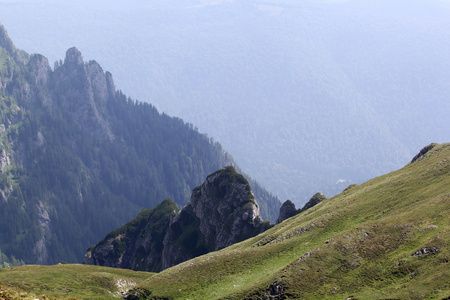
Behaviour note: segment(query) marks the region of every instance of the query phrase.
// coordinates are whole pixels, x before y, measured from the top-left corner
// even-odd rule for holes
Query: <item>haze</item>
[[[17,47],[31,53],[42,53],[52,62],[64,58],[66,49],[75,46],[82,51],[85,60],[94,59],[106,70],[112,72],[117,87],[132,98],[152,103],[160,110],[190,122],[222,144],[234,157],[242,169],[283,200],[290,199],[299,204],[320,191],[329,196],[340,191],[352,182],[360,182],[403,166],[424,146],[432,142],[449,142],[450,133],[450,2],[441,0],[419,1],[275,1],[189,1],[98,1],[59,2],[55,1],[0,1],[0,19]]]

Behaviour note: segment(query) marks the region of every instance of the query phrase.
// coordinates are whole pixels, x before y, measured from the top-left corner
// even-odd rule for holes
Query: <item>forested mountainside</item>
[[[424,145],[434,142],[448,142],[450,138],[450,119],[447,115],[450,110],[450,38],[450,2],[446,0],[234,0],[165,0],[155,1],[137,0],[125,4],[122,0],[70,1],[44,0],[0,0],[0,18],[19,47],[45,54],[53,64],[69,46],[75,45],[82,51],[85,58],[98,59],[102,66],[113,73],[115,81],[132,98],[150,102],[159,110],[195,124],[199,129],[218,140],[233,156],[244,170],[283,200],[289,199],[300,208],[317,190],[330,197],[352,183],[359,183],[401,167]]]
[[[161,114],[150,104],[133,101],[115,88],[110,72],[105,73],[96,61],[84,62],[80,52],[75,47],[68,50],[64,61],[51,68],[46,58],[38,54],[30,55],[16,48],[2,26],[0,32],[0,154],[0,250],[13,261],[17,259],[29,263],[47,264],[61,261],[80,262],[87,248],[102,238],[106,233],[130,220],[143,208],[152,208],[166,198],[171,198],[181,207],[189,201],[191,190],[202,182],[208,174],[228,165],[236,165],[232,157],[223,150],[220,144],[201,134],[191,125],[180,119]],[[255,195],[261,205],[263,219],[276,219],[280,202],[253,181]]]

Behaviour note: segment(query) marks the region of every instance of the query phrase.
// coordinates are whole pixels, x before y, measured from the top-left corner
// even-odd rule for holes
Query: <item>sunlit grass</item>
[[[49,266],[29,265],[25,266],[0,269],[0,281],[4,286],[27,293],[31,293],[51,299],[107,299],[122,298],[122,293],[135,286],[152,275],[151,273],[95,266],[60,264],[62,265]]]
[[[383,299],[387,298],[408,299],[440,299],[450,296],[450,253],[449,249],[450,233],[450,144],[436,146],[423,160],[406,166],[402,169],[354,187],[286,221],[255,237],[219,251],[201,256],[156,274],[89,266],[69,265],[47,267],[30,266],[0,270],[0,281],[6,286],[15,288],[21,291],[54,297],[72,296],[81,299],[113,299],[118,297],[116,281],[120,277],[135,283],[149,299],[261,299],[272,294],[275,286],[281,287],[284,299]],[[421,254],[424,248],[429,253]]]

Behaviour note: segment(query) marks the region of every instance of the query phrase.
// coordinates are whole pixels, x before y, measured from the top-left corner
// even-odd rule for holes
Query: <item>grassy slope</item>
[[[2,289],[5,294],[9,293],[9,297],[13,299],[36,299],[37,297],[47,299],[122,299],[120,292],[126,291],[153,274],[151,273],[94,266],[61,264],[63,265],[46,266],[31,265],[4,269],[0,269],[0,299],[2,299]]]
[[[50,296],[76,295],[80,298],[113,298],[115,287],[113,278],[123,277],[137,282],[139,286],[150,291],[152,297],[162,296],[178,299],[260,299],[267,293],[273,283],[277,282],[284,292],[284,299],[345,299],[349,297],[364,299],[397,298],[406,299],[441,299],[450,295],[450,253],[449,249],[450,231],[450,143],[437,146],[425,155],[424,159],[408,165],[397,171],[374,179],[343,192],[253,238],[225,249],[199,257],[154,275],[150,273],[142,273],[89,266],[68,265],[48,267],[30,266],[0,270],[0,281],[3,285]],[[437,249],[433,254],[412,255],[422,248]]]
[[[274,282],[279,281],[288,298],[332,298],[341,299],[352,296],[364,299],[372,299],[394,297],[405,299],[410,298],[442,298],[450,295],[450,286],[448,282],[450,253],[448,249],[450,221],[450,144],[443,144],[428,152],[424,159],[395,172],[376,178],[342,193],[291,219],[258,236],[223,250],[200,257],[165,271],[148,279],[142,286],[152,291],[152,295],[169,296],[180,299],[223,298],[260,298]],[[419,249],[433,246],[441,250],[436,254],[412,256]]]

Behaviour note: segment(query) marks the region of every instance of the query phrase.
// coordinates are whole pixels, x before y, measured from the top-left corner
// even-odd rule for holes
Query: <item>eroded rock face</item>
[[[41,87],[45,86],[48,82],[51,74],[51,69],[47,58],[39,54],[35,54],[31,56],[29,63],[30,68],[34,71],[32,75],[33,82],[36,86]]]
[[[324,194],[320,193],[316,193],[303,207],[300,211],[305,211],[313,207],[323,201],[328,199]]]
[[[65,112],[70,112],[69,116],[79,127],[84,129],[89,134],[97,138],[113,140],[113,138],[110,127],[103,115],[102,109],[109,98],[113,96],[114,90],[114,83],[110,73],[105,73],[97,62],[91,61],[88,63],[84,63],[81,53],[77,48],[74,47],[67,50],[64,64],[56,69],[52,78],[52,85],[56,87],[57,105],[61,106]]]
[[[296,209],[294,204],[289,200],[285,201],[280,208],[280,212],[276,224],[278,224],[289,218],[294,216],[311,208],[323,201],[328,199],[324,194],[320,193],[316,193],[301,209]]]
[[[434,148],[437,144],[431,143],[433,144],[428,145],[421,149],[419,153],[411,160],[411,163],[413,163],[417,161],[419,161],[423,159],[425,154]]]
[[[67,50],[65,59],[64,64],[71,65],[82,65],[83,63],[83,59],[81,53],[76,47],[73,47]]]
[[[248,183],[243,176],[237,173],[233,167],[227,167],[208,176],[203,184],[193,190],[190,202],[181,212],[174,217],[170,224],[169,231],[164,240],[163,263],[163,269],[167,268],[186,260],[209,252],[221,249],[256,235],[262,231],[262,220],[259,214],[259,208]]]
[[[256,235],[269,227],[267,222],[263,222],[259,214],[259,208],[248,183],[243,176],[237,173],[233,167],[227,167],[208,176],[204,183],[193,190],[190,202],[178,213],[173,202],[167,205],[170,209],[160,207],[164,202],[152,210],[144,210],[133,220],[107,235],[105,239],[95,246],[87,251],[83,263],[114,267],[128,268],[136,270],[159,271],[208,252],[221,249]],[[165,221],[157,220],[163,216]]]
[[[296,208],[295,209],[295,204],[290,201],[291,200],[286,200],[282,205],[280,208],[280,211],[279,216],[276,223],[278,224],[291,217],[296,215],[298,212]]]
[[[207,244],[212,244],[216,250],[226,247],[252,235],[256,226],[262,222],[258,205],[247,181],[230,166],[208,176],[204,184],[194,190],[191,199],[192,210],[196,217],[200,219],[200,224],[199,228],[205,239]]]
[[[171,199],[167,199],[151,210],[143,209],[138,216],[123,226],[110,233],[101,241],[95,246],[89,249],[85,255],[83,262],[85,264],[97,265],[120,268],[124,268],[136,270],[156,272],[161,270],[161,254],[163,247],[163,241],[169,225],[170,217],[175,215],[178,211],[176,204]]]
[[[39,229],[41,233],[41,237],[35,244],[33,250],[33,254],[37,263],[39,264],[43,264],[47,261],[49,256],[46,241],[51,235],[51,220],[47,209],[43,202],[39,201],[38,200],[37,209],[39,216]]]

